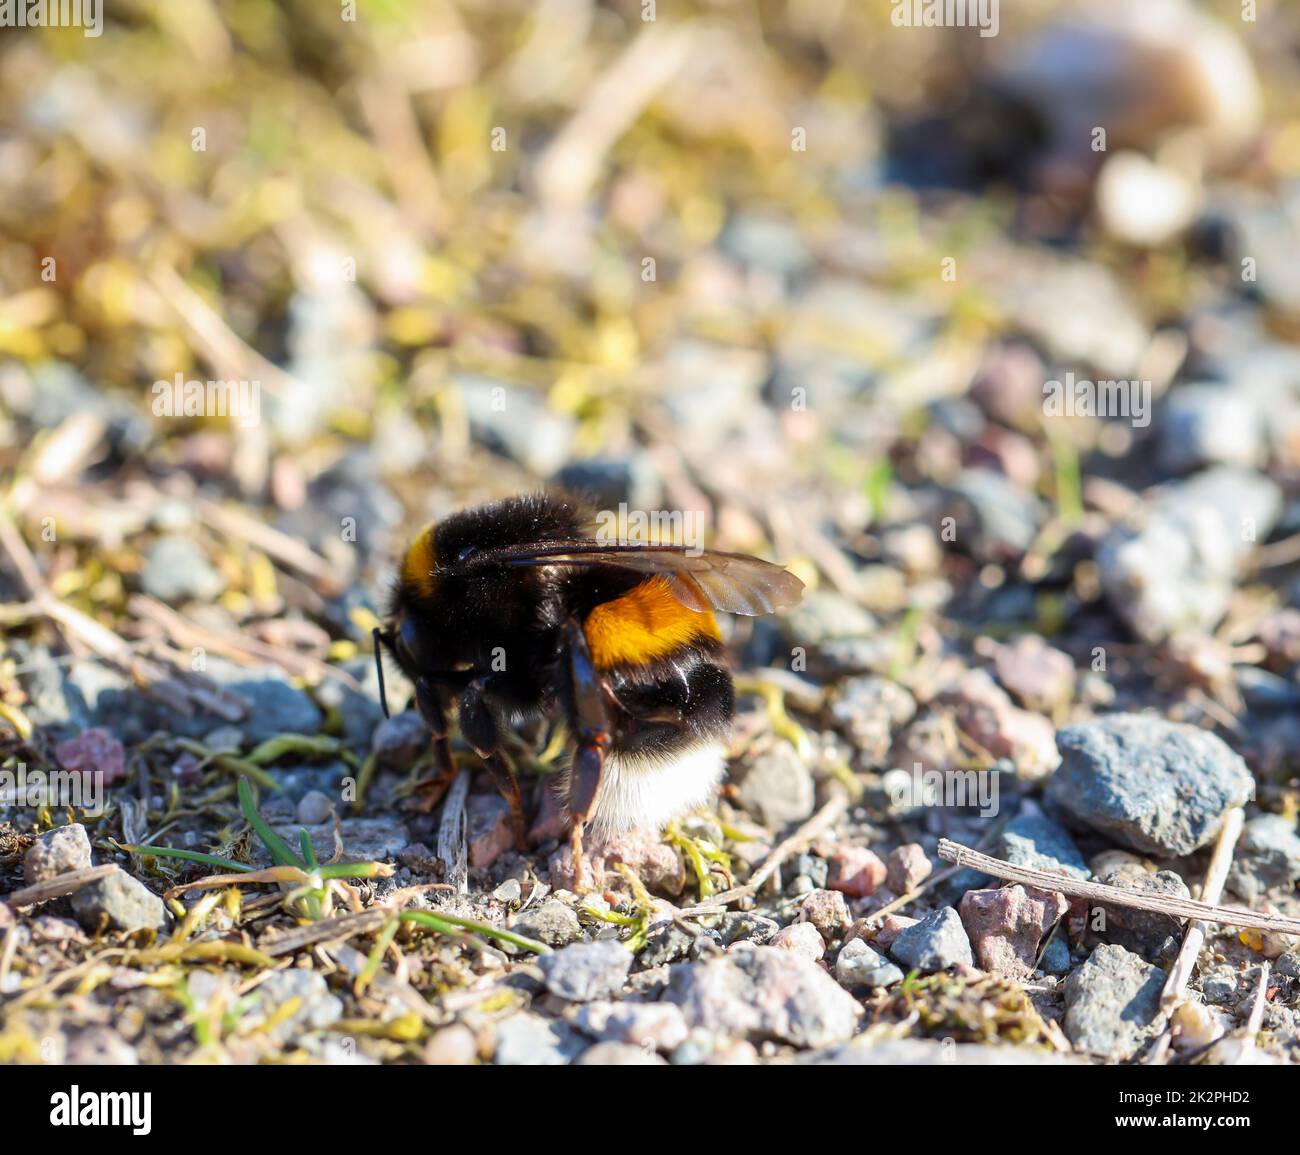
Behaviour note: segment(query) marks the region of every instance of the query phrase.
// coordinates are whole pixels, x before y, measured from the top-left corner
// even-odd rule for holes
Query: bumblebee
[[[588,535],[589,512],[574,500],[542,494],[520,496],[456,514],[422,529],[407,550],[395,580],[385,628],[375,634],[415,687],[415,706],[432,733],[442,779],[456,774],[448,737],[448,711],[454,702],[461,734],[483,761],[510,806],[516,843],[524,850],[524,818],[518,782],[500,747],[504,729],[543,717],[564,722],[573,753],[561,785],[570,818],[575,867],[581,880],[583,828],[601,835],[637,828],[654,828],[710,798],[724,774],[723,747],[732,721],[734,693],[714,610],[754,616],[798,604],[803,583],[777,565],[748,556],[669,545],[598,541]]]

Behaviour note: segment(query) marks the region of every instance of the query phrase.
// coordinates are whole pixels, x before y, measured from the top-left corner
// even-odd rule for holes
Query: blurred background
[[[300,609],[325,629],[315,648],[357,639],[400,540],[428,516],[549,481],[581,486],[606,503],[693,511],[721,547],[774,551],[815,584],[884,614],[948,603],[984,623],[1079,620],[1109,589],[1113,609],[1154,636],[1220,624],[1231,577],[1188,557],[1189,578],[1216,590],[1152,595],[1149,556],[1098,579],[1092,549],[1150,485],[1220,462],[1265,469],[1260,536],[1300,523],[1292,495],[1300,447],[1294,336],[1300,309],[1297,70],[1300,14],[1283,3],[1017,3],[970,9],[970,27],[910,27],[923,5],[806,0],[777,3],[269,3],[262,0],[111,2],[100,31],[11,29],[0,45],[0,456],[9,514],[38,549],[46,581],[67,605],[117,627],[133,589],[172,604],[195,600],[225,628]],[[1146,381],[1156,413],[1142,422],[1046,413],[1043,385],[1066,375]],[[248,420],[219,414],[212,384],[244,382]],[[193,543],[204,535],[241,549],[213,560]],[[183,384],[198,383],[199,406],[185,411]]]
[[[1299,409],[1300,227],[1299,13],[1284,4],[1105,3],[957,6],[959,27],[924,27],[924,5],[805,0],[776,3],[268,3],[261,0],[122,0],[109,5],[98,36],[74,28],[9,30],[0,46],[0,425],[12,625],[31,621],[37,592],[117,636],[90,635],[93,652],[154,647],[165,666],[183,632],[164,608],[189,605],[204,627],[296,654],[296,673],[364,649],[394,553],[416,526],[453,508],[549,482],[587,490],[604,506],[691,511],[714,545],[777,555],[814,589],[794,641],[853,641],[851,668],[955,636],[1033,629],[1087,654],[1096,639],[1198,637],[1190,674],[1204,662],[1233,684],[1232,643],[1265,639],[1274,695],[1294,695],[1294,584]],[[1135,412],[1050,407],[1048,382],[1134,381]],[[1244,627],[1224,633],[1242,560],[1272,536]],[[765,665],[789,643],[761,624],[752,660]],[[0,687],[14,707],[26,702],[12,654]]]

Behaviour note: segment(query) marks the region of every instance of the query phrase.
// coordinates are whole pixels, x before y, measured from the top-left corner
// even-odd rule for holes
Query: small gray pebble
[[[145,592],[161,601],[171,604],[193,601],[212,602],[226,589],[225,580],[211,564],[202,548],[192,538],[179,536],[163,536],[155,542],[146,556],[141,582]]]
[[[902,980],[905,974],[896,966],[861,939],[853,939],[841,949],[835,963],[835,977],[841,985],[850,990],[860,987],[886,987]]]
[[[577,1059],[574,1065],[666,1065],[665,1061],[652,1050],[632,1044],[619,1042],[601,1042],[587,1049]]]
[[[28,850],[24,859],[24,877],[29,884],[46,881],[62,873],[88,868],[92,865],[91,847],[84,825],[74,823],[55,828],[42,834]]]
[[[583,937],[582,927],[575,912],[561,901],[553,898],[545,901],[539,907],[521,912],[511,928],[521,935],[535,939],[553,947],[562,947]]]
[[[71,900],[72,909],[83,926],[89,930],[97,930],[106,916],[110,928],[129,932],[142,929],[162,929],[166,924],[166,912],[161,898],[119,867],[104,878],[83,887],[74,893]]]
[[[519,879],[511,878],[506,880],[492,892],[493,899],[507,903],[515,903],[519,901],[522,895],[522,889]]]
[[[1079,1050],[1111,1058],[1128,1058],[1153,1033],[1159,1013],[1159,1001],[1167,973],[1116,944],[1102,944],[1064,983],[1066,1011],[1062,1029]]]
[[[572,1061],[586,1046],[586,1040],[572,1027],[562,1020],[550,1020],[529,1012],[519,1012],[497,1023],[494,1062],[499,1065],[564,1065]]]
[[[802,876],[807,878],[811,881],[813,889],[825,889],[829,875],[829,863],[824,859],[808,853],[803,853],[795,857],[793,864],[793,870],[796,876]]]
[[[917,923],[901,932],[890,947],[890,954],[910,969],[919,970],[923,973],[933,973],[960,963],[973,966],[974,962],[970,942],[959,914],[955,908],[947,906],[933,912]]]
[[[1289,978],[1300,978],[1300,952],[1289,952],[1278,957],[1274,965],[1275,972]]]
[[[1300,839],[1293,824],[1279,814],[1263,814],[1246,821],[1236,849],[1228,881],[1229,888],[1252,903],[1272,888],[1289,886],[1300,878]]]
[[[684,1041],[674,1048],[670,1056],[671,1065],[693,1066],[701,1064],[711,1057],[715,1049],[716,1041],[712,1032],[703,1028],[693,1028]]]
[[[1252,794],[1255,782],[1241,757],[1216,735],[1188,724],[1174,723],[1148,714],[1118,714],[1061,729],[1056,740],[1064,759],[1047,786],[1047,799],[1064,815],[1143,853],[1179,858],[1211,841],[1229,808],[1243,804]]]
[[[415,711],[406,711],[381,721],[375,729],[372,739],[372,749],[380,766],[391,769],[405,770],[429,749],[431,733]]]
[[[1058,935],[1051,940],[1042,955],[1040,962],[1040,968],[1045,974],[1054,975],[1063,975],[1069,972],[1071,965],[1071,957],[1068,945],[1064,939]]]
[[[1202,992],[1205,1002],[1212,1005],[1223,1005],[1232,1002],[1236,996],[1237,986],[1237,979],[1235,975],[1227,972],[1218,972],[1205,976],[1202,982]]]
[[[1008,824],[999,837],[997,855],[1016,865],[1031,869],[1061,871],[1084,882],[1091,876],[1088,866],[1069,833],[1063,826],[1044,815],[1026,812],[1018,815]]]
[[[296,814],[298,822],[308,826],[320,825],[330,820],[334,811],[333,803],[329,796],[317,790],[309,790],[298,803]]]
[[[815,787],[812,774],[794,747],[782,741],[756,757],[746,770],[737,788],[737,799],[743,808],[766,826],[775,830],[809,818],[815,807]]]
[[[618,942],[606,940],[589,943],[576,943],[540,957],[538,961],[546,987],[551,993],[572,1001],[583,1002],[610,997],[622,989],[633,961],[633,954]]]

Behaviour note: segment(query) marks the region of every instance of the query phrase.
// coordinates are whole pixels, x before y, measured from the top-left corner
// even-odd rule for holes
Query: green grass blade
[[[390,864],[372,861],[359,862],[331,863],[317,869],[316,873],[322,880],[354,878],[361,878],[365,879],[387,877],[394,873],[394,869]]]
[[[285,756],[294,755],[312,758],[332,756],[339,752],[340,746],[338,739],[323,735],[314,736],[290,733],[281,733],[261,743],[247,755],[246,761],[258,766],[264,766]]]
[[[143,844],[130,844],[114,843],[121,849],[127,852],[141,855],[172,858],[195,862],[231,871],[243,873],[255,871],[257,867],[218,856],[176,848]]]
[[[299,842],[302,856],[310,871],[316,871],[318,864],[311,838],[306,828],[300,827],[299,834]]]
[[[366,991],[378,971],[385,953],[392,942],[401,923],[397,917],[386,922],[377,936],[374,944],[367,958],[367,962],[355,981],[354,988],[358,993]]]
[[[447,934],[455,934],[463,930],[471,931],[537,954],[547,953],[550,948],[545,944],[475,920],[447,914],[422,911],[405,911],[398,916],[404,921],[413,922]]]
[[[1081,474],[1077,448],[1063,433],[1049,436],[1049,445],[1053,460],[1055,497],[1058,515],[1063,524],[1072,528],[1082,523],[1084,516],[1084,505],[1081,490]]]
[[[262,788],[278,792],[281,788],[277,780],[255,764],[233,755],[219,754],[212,759],[212,765],[225,772],[239,776],[248,776]]]
[[[251,786],[246,778],[241,777],[238,782],[238,793],[241,809],[247,821],[264,844],[277,865],[293,866],[306,870],[306,865],[272,829],[258,812],[253,800]]]

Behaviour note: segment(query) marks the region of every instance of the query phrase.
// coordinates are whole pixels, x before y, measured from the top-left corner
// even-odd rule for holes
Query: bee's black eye
[[[405,617],[401,623],[399,633],[400,641],[407,654],[413,659],[417,657],[418,651],[418,644],[416,627],[414,621],[409,617]]]
[[[457,552],[456,559],[458,563],[463,563],[473,557],[477,552],[477,547],[471,546],[464,546]]]

